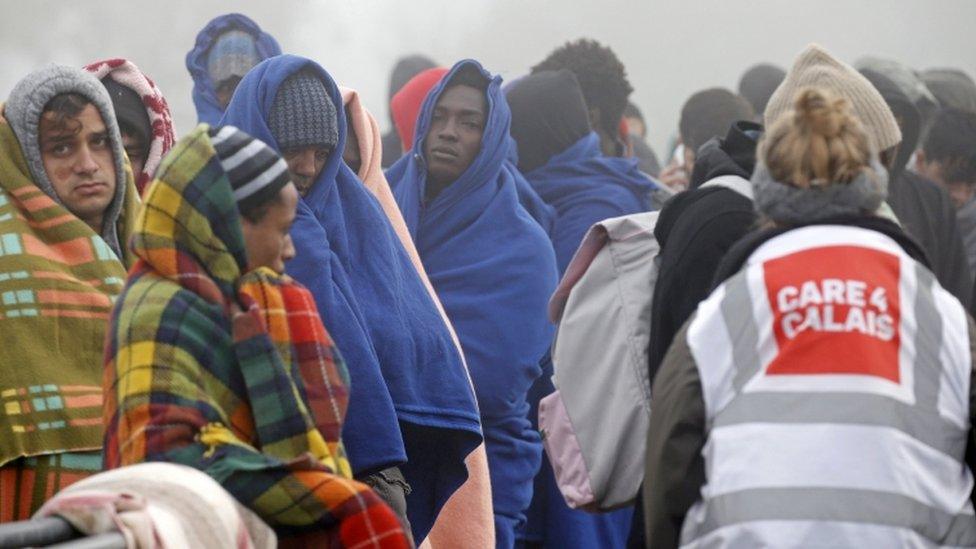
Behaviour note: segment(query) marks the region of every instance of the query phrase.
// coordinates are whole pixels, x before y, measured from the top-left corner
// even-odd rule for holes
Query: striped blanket
[[[106,348],[105,465],[111,468],[147,461],[170,461],[203,470],[275,529],[281,540],[334,547],[408,547],[408,541],[394,515],[368,487],[354,481],[339,438],[347,401],[345,368],[323,325],[309,291],[288,278],[263,268],[244,274],[247,262],[240,222],[230,186],[216,156],[205,124],[179,142],[164,161],[146,194],[146,205],[131,242],[138,259],[114,313]]]
[[[0,521],[28,517],[52,492],[90,474],[102,442],[102,395],[100,386],[103,343],[112,305],[124,285],[125,267],[99,235],[34,184],[18,141],[8,123],[0,117],[0,334],[4,334],[0,351]],[[131,176],[118,229],[120,240],[128,237],[138,203]],[[69,451],[81,461],[65,457]]]

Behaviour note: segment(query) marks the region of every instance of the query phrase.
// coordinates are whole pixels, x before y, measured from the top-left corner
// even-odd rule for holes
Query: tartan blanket
[[[0,467],[24,457],[101,449],[103,433],[101,379],[102,351],[112,304],[123,288],[126,272],[123,264],[99,235],[35,185],[16,137],[8,123],[0,117],[0,335]],[[138,204],[130,173],[126,198],[117,230],[121,241],[129,235]],[[20,490],[1,483],[7,497]]]
[[[346,370],[323,325],[309,291],[287,277],[262,268],[245,274],[246,252],[233,193],[214,151],[206,125],[202,125],[178,143],[163,162],[146,195],[145,206],[130,244],[138,259],[113,314],[106,349],[105,379],[105,464],[108,469],[146,461],[166,461],[192,466],[209,474],[242,503],[253,510],[283,537],[336,547],[404,547],[409,545],[395,516],[368,487],[351,479],[351,469],[339,439],[348,397]]]

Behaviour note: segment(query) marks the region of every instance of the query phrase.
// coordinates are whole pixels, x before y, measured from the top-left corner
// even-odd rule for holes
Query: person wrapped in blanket
[[[274,529],[283,545],[343,547],[411,547],[395,514],[366,486],[353,480],[340,435],[349,395],[345,367],[321,321],[310,292],[283,274],[285,262],[295,254],[289,233],[299,196],[282,159],[266,145],[231,126],[214,129],[202,124],[177,144],[165,159],[147,193],[143,212],[137,221],[129,247],[137,259],[112,316],[105,353],[104,466],[109,469],[147,461],[166,461],[191,466],[206,472]]]

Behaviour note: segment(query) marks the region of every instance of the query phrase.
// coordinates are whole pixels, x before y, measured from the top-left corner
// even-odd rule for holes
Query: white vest
[[[864,229],[824,225],[797,229],[767,241],[752,254],[743,269],[701,304],[686,336],[701,378],[708,434],[704,449],[706,480],[700,499],[689,511],[681,534],[683,547],[897,547],[976,546],[976,518],[969,498],[974,479],[964,461],[969,422],[969,393],[972,364],[967,315],[958,301],[939,286],[933,275],[884,234]]]

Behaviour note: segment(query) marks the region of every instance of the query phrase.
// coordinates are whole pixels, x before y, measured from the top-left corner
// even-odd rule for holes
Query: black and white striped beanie
[[[246,212],[274,198],[282,188],[291,181],[286,164],[278,154],[264,143],[233,126],[228,125],[210,129],[209,133],[220,163],[227,175],[239,210]]]

